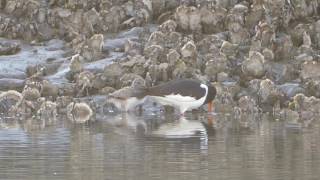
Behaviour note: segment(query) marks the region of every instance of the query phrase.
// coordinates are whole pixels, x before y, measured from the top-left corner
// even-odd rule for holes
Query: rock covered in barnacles
[[[22,90],[22,94],[24,98],[25,99],[31,101],[35,101],[40,97],[41,97],[40,91],[36,88],[35,87],[25,86],[23,92]]]
[[[159,30],[163,33],[168,33],[173,32],[175,31],[177,27],[177,23],[173,20],[168,20],[166,21],[160,25]]]
[[[57,98],[59,92],[59,88],[53,84],[51,83],[47,80],[43,80],[42,83],[40,91],[42,97],[50,98],[50,97],[54,99],[56,99],[56,96]]]
[[[181,54],[183,58],[190,58],[194,60],[195,60],[195,59],[197,55],[197,50],[196,46],[193,41],[190,41],[188,42],[182,47],[180,51],[181,51]]]
[[[150,36],[146,45],[146,47],[153,45],[163,45],[165,42],[165,34],[160,31],[157,31],[153,32]]]
[[[238,51],[238,46],[235,44],[233,44],[227,41],[223,41],[222,45],[221,46],[220,51],[226,55],[228,57],[235,57],[237,55]]]
[[[75,123],[84,123],[89,121],[93,114],[93,112],[89,105],[83,102],[79,103],[71,102],[67,107],[67,115],[68,119]]]
[[[145,75],[146,68],[145,67],[146,61],[145,57],[140,55],[135,55],[137,56],[129,57],[128,56],[129,61],[123,62],[121,63],[122,67],[126,69],[125,71],[131,72],[138,75],[143,76]]]
[[[320,76],[320,64],[314,61],[310,62],[311,61],[306,61],[306,62],[302,64],[300,76],[302,80],[305,80],[310,78],[311,79],[315,80],[319,80]]]
[[[272,43],[276,36],[276,34],[272,26],[267,22],[263,21],[259,21],[259,22],[255,27],[255,33],[254,40],[259,40],[261,42],[261,46],[264,47],[271,47]]]
[[[251,94],[258,94],[259,88],[260,90],[260,85],[262,80],[260,79],[253,79],[251,80],[250,80],[248,85],[248,89]]]
[[[39,109],[37,111],[37,117],[41,119],[48,120],[55,120],[57,115],[58,115],[57,112],[57,104],[55,102],[49,101],[44,101],[41,105]]]
[[[311,39],[310,34],[305,31],[303,33],[303,43],[301,47],[301,48],[308,49],[312,49],[311,46],[312,46],[312,42]]]
[[[20,49],[20,44],[18,43],[4,42],[0,42],[0,55],[10,55],[15,54],[20,51],[21,47]]]
[[[199,53],[204,54],[212,53],[212,49],[217,48],[215,49],[220,49],[223,43],[227,38],[225,35],[225,33],[220,33],[222,34],[209,35],[205,36],[201,41],[197,42],[197,48],[199,52]]]
[[[297,25],[292,29],[289,29],[289,31],[292,41],[295,46],[300,46],[303,42],[303,33],[310,30],[309,28],[310,28],[308,24],[303,24],[301,23]]]
[[[164,48],[162,46],[158,45],[150,45],[152,46],[147,46],[144,50],[144,54],[147,58],[151,59],[151,61],[155,62],[160,61],[160,60],[164,55]]]
[[[123,6],[125,9],[127,15],[129,15],[129,19],[127,19],[121,23],[122,28],[130,28],[132,27],[141,26],[147,23],[151,20],[152,10],[152,2],[149,0],[144,0],[142,1],[136,1],[134,2],[130,1],[124,4]]]
[[[177,62],[178,62],[181,56],[175,49],[170,49],[167,55],[167,62],[168,62],[170,67],[175,65],[176,63]]]
[[[65,83],[61,84],[57,87],[59,87],[59,96],[71,96],[71,97],[75,96],[78,91],[77,90],[76,84],[74,83]]]
[[[15,109],[17,105],[17,104],[21,102],[23,98],[22,94],[14,90],[10,90],[8,91],[2,92],[0,95],[0,114],[6,114],[14,113]],[[10,114],[12,115],[14,114]]]
[[[183,5],[184,6],[180,6],[177,8],[174,16],[179,28],[184,31],[201,31],[201,14],[200,10],[193,6],[188,7]]]
[[[306,90],[306,94],[310,96],[314,96],[318,98],[320,98],[320,80],[307,79],[306,82],[304,82],[303,86]]]
[[[258,24],[261,19],[263,18],[265,11],[261,2],[262,1],[253,1],[252,5],[250,7],[250,11],[246,16],[246,22],[245,22],[247,27],[252,28],[257,24]]]
[[[150,65],[148,68],[148,72],[149,72],[152,79],[152,80],[156,82],[161,81],[168,81],[169,79],[169,70],[168,72],[169,64],[167,63],[162,63],[158,65],[154,64]]]
[[[127,40],[126,41],[126,42],[124,46],[124,51],[126,54],[134,56],[135,55],[142,54],[142,44],[136,41],[134,41],[129,39]]]
[[[86,61],[94,61],[99,59],[103,57],[102,50],[103,50],[104,40],[104,36],[101,34],[95,34],[83,44],[80,50],[78,50],[81,56],[83,56]]]
[[[271,80],[267,79],[260,81],[260,88],[258,92],[259,98],[260,96],[261,103],[268,105],[273,105],[278,101],[282,99],[280,98],[284,95],[281,92]]]
[[[249,58],[247,58],[244,62],[243,60],[242,67],[242,72],[247,75],[256,78],[261,78],[265,73],[264,57],[261,53],[253,51],[252,51],[250,52],[249,53]]]
[[[293,101],[290,104],[290,108],[291,108],[296,111],[301,113],[301,112],[305,111],[309,111],[315,113],[320,113],[320,99],[313,97],[315,96],[308,97],[303,94],[299,93],[293,97]]]
[[[246,44],[248,41],[250,35],[246,28],[244,27],[245,23],[245,14],[248,9],[248,8],[243,5],[236,5],[226,17],[226,28],[229,30],[230,34],[230,42],[236,44]]]
[[[212,33],[216,33],[224,31],[224,22],[227,15],[227,10],[221,6],[204,6],[200,8],[201,20],[202,32],[205,33],[211,34]]]
[[[105,87],[106,86],[107,86],[106,80],[107,78],[102,74],[104,73],[99,73],[95,74],[95,75],[92,81],[92,88],[96,89],[94,90],[99,90]]]
[[[311,16],[316,14],[318,13],[318,9],[317,9],[319,5],[318,1],[314,0],[297,0],[293,1],[289,1],[293,4],[290,4],[294,7],[293,9],[293,13],[292,13],[297,19],[302,18],[306,18],[307,16]]]
[[[106,77],[106,81],[107,85],[112,86],[110,87],[114,87],[116,86],[119,79],[124,73],[124,71],[122,67],[119,63],[115,63],[105,66],[103,74],[104,77]]]
[[[79,74],[78,75],[76,79],[76,87],[77,85],[79,92],[78,90],[78,95],[80,95],[84,93],[86,90],[86,95],[90,94],[89,93],[89,90],[93,87],[92,82],[93,81],[95,76],[94,75],[92,72],[88,71],[84,71]]]
[[[207,58],[211,58],[206,62],[205,67],[205,74],[208,75],[210,79],[215,79],[217,74],[221,72],[225,72],[227,69],[227,58],[224,54],[220,53],[219,54],[212,56],[211,55]]]
[[[99,94],[104,95],[108,95],[114,92],[115,91],[117,91],[112,87],[107,86],[99,90]]]
[[[241,113],[247,113],[252,114],[258,111],[257,108],[258,106],[255,99],[249,96],[243,96],[239,99],[238,104],[239,109],[240,107]]]
[[[82,71],[83,69],[82,60],[83,62],[83,57],[78,54],[74,55],[73,55],[71,59],[71,61],[69,67],[71,72],[74,73],[78,73]]]
[[[279,36],[275,38],[272,42],[272,49],[274,53],[275,57],[275,60],[280,61],[287,60],[291,58],[292,56],[293,44],[290,36],[286,34],[279,34]]]
[[[274,54],[272,50],[267,48],[266,48],[264,49],[263,49],[262,53],[264,57],[265,60],[268,61],[273,61],[274,59]]]
[[[136,80],[144,81],[144,79],[140,76],[136,74],[132,73],[127,73],[129,74],[125,74],[120,78],[121,86],[122,87],[129,86]]]
[[[312,37],[314,45],[318,48],[320,48],[320,20],[319,20],[317,21],[313,24],[313,30],[315,33],[313,35],[313,39]]]

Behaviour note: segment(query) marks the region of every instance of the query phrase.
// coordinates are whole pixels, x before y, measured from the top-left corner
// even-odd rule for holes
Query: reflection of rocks
[[[67,107],[67,115],[68,119],[72,121],[72,122],[79,123],[84,123],[88,121],[89,121],[93,114],[93,112],[89,105],[88,105],[85,103],[79,103],[71,102]]]
[[[171,138],[187,138],[192,137],[200,133],[206,133],[206,130],[203,124],[199,121],[192,121],[188,120],[183,117],[177,121],[173,123],[161,125],[158,129],[153,131],[152,134],[152,135],[160,137]]]
[[[57,104],[51,101],[44,101],[40,106],[40,107],[37,112],[37,118],[42,119],[47,121],[52,120],[50,121],[56,120],[57,112]]]
[[[15,111],[16,105],[21,102],[23,97],[21,93],[18,92],[13,90],[8,90],[10,91],[2,92],[0,95],[0,113],[2,114],[6,114],[14,113]],[[10,114],[12,115],[14,114]]]

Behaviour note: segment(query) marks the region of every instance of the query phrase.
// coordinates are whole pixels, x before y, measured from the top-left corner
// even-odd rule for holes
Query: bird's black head
[[[206,104],[213,101],[216,95],[216,91],[217,92],[215,87],[211,85],[207,85],[208,87],[208,93],[205,101],[204,104]]]

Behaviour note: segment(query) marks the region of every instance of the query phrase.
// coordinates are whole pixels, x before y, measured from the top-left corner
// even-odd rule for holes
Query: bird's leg
[[[211,113],[212,112],[214,107],[213,102],[209,102],[208,105],[208,112]]]
[[[214,121],[215,121],[213,116],[212,115],[208,115],[207,123],[209,127],[213,127]]]

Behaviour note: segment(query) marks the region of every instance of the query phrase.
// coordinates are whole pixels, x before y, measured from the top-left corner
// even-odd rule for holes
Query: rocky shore
[[[32,0],[0,0],[0,80],[0,113],[8,115],[19,115],[45,117],[55,117],[60,113],[68,114],[69,118],[78,122],[86,122],[96,111],[95,102],[82,100],[95,96],[105,96],[117,90],[130,85],[136,79],[144,80],[147,87],[178,78],[191,78],[215,85],[219,91],[216,100],[216,111],[222,112],[226,111],[231,112],[236,116],[249,114],[258,115],[262,112],[270,112],[275,116],[295,122],[316,119],[320,112],[320,0],[301,0],[297,1],[287,0],[158,0],[77,0],[70,1],[56,0],[41,1]]]

